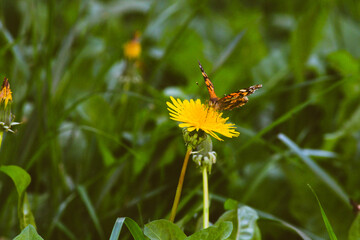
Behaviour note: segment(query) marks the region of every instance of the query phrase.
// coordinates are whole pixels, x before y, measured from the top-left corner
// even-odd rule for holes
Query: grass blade
[[[244,31],[242,31],[238,34],[235,37],[225,49],[221,54],[218,59],[214,64],[212,71],[213,72],[215,72],[218,68],[222,66],[231,55],[238,44],[244,35],[246,31],[245,29]]]
[[[316,198],[317,201],[320,208],[320,209],[324,223],[325,223],[326,228],[331,240],[337,240],[337,238],[328,219],[325,213],[319,200],[317,195],[311,186],[308,184],[309,187],[313,193]]]
[[[303,153],[303,150],[299,148],[296,144],[283,134],[279,134],[278,137],[286,146],[290,149],[311,169],[315,175],[319,177],[329,188],[333,190],[344,203],[348,206],[348,201],[349,197],[333,178],[328,174],[309,157]]]
[[[92,220],[99,235],[100,235],[101,239],[105,239],[104,236],[103,230],[102,229],[98,218],[96,212],[84,187],[80,185],[80,186],[77,187],[78,192],[87,209]]]
[[[261,219],[262,219],[275,222],[295,232],[304,240],[321,240],[323,239],[319,237],[296,226],[291,224],[286,221],[279,218],[273,215],[254,208],[253,209],[257,212]],[[220,202],[224,204],[226,202],[227,198],[218,195],[212,194],[211,197],[212,200]],[[239,203],[237,204],[239,208],[246,205]],[[309,238],[308,234],[309,235],[311,236]]]
[[[134,240],[145,240],[145,238],[141,229],[137,223],[133,220],[130,218],[126,218],[125,223],[127,227],[131,233],[134,238]]]
[[[127,217],[122,217],[124,218],[117,218],[116,222],[115,223],[110,237],[109,240],[118,240],[124,222],[130,232],[134,239],[135,240],[145,240],[143,233],[141,229],[137,223],[133,220],[132,219]]]
[[[56,227],[60,230],[71,240],[75,240],[77,239],[75,235],[61,222],[59,221],[57,222],[56,223]]]
[[[117,218],[116,222],[115,223],[110,237],[109,240],[118,240],[119,238],[120,233],[124,222],[125,220],[125,218]]]
[[[239,151],[241,151],[250,146],[253,142],[258,140],[265,134],[270,131],[277,126],[286,121],[290,119],[297,113],[301,111],[306,107],[312,103],[318,98],[339,86],[340,85],[349,80],[351,79],[349,78],[345,78],[339,81],[338,81],[313,97],[309,99],[305,102],[296,106],[281,116],[266,127],[264,128],[248,141],[240,147]]]

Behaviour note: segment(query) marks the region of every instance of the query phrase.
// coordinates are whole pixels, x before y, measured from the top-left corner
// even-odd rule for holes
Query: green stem
[[[180,198],[183,184],[186,171],[189,158],[192,151],[192,148],[189,147],[187,150],[184,160],[181,172],[178,183],[175,197],[172,208],[170,216],[170,221],[173,222],[174,222],[178,205],[179,203]]]
[[[3,137],[3,133],[4,133],[1,129],[0,134],[0,149],[1,149]]]
[[[207,171],[208,173],[208,168],[205,164],[202,168],[203,182],[203,228],[205,229],[209,227],[209,199],[208,182],[208,178]]]

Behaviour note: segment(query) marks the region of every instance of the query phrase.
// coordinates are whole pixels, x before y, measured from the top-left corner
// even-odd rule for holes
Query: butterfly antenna
[[[204,70],[199,60],[198,61],[199,67],[202,72],[204,72]]]

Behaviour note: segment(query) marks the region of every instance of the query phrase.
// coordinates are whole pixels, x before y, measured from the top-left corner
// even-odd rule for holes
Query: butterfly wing
[[[216,93],[215,92],[213,84],[205,72],[200,62],[197,63],[199,63],[199,67],[201,71],[206,85],[210,96],[210,100],[209,102],[210,106],[212,106],[219,110],[231,110],[235,108],[240,107],[246,104],[248,100],[247,96],[253,93],[258,89],[262,87],[262,85],[261,84],[255,85],[245,89],[241,89],[238,91],[227,95],[222,98],[217,97]]]
[[[201,71],[206,85],[210,96],[210,102],[212,103],[216,103],[218,100],[219,99],[216,94],[214,88],[213,83],[212,83],[207,75],[204,70],[200,62],[197,63],[199,63],[199,67]]]
[[[263,85],[260,84],[249,87],[250,88],[241,89],[238,91],[227,95],[217,100],[215,106],[217,109],[224,110],[231,110],[235,108],[240,107],[246,104],[248,100],[247,96],[253,93],[258,89],[262,87],[262,86]]]

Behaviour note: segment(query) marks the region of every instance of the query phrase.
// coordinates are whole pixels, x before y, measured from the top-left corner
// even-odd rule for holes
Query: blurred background
[[[236,126],[241,136],[221,142],[213,140],[217,160],[209,179],[211,196],[210,221],[215,222],[224,211],[224,201],[230,198],[294,226],[315,239],[329,239],[317,203],[307,184],[314,188],[339,239],[347,239],[349,228],[355,217],[348,199],[360,201],[359,177],[360,157],[360,1],[353,0],[291,1],[272,0],[212,1],[109,1],[2,0],[0,4],[0,75],[9,79],[13,95],[12,112],[22,124],[16,127],[16,134],[5,134],[0,154],[0,164],[21,166],[30,173],[32,181],[27,191],[39,233],[45,239],[107,239],[117,217],[131,217],[141,226],[154,219],[168,218],[186,149],[177,123],[169,119],[166,103],[170,96],[207,101],[208,93],[197,63],[199,59],[212,81],[219,96],[256,84],[263,84],[263,88],[249,97],[249,101],[244,107],[224,113]],[[190,161],[185,179],[181,203],[177,217],[187,234],[193,233],[201,220],[202,193],[200,170]],[[17,214],[17,192],[10,178],[0,173],[0,238],[11,239],[19,233]],[[263,217],[259,222],[263,239],[302,239],[296,232]],[[125,229],[121,239],[130,239]]]

